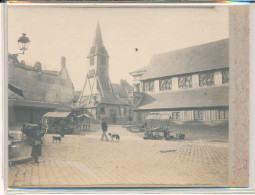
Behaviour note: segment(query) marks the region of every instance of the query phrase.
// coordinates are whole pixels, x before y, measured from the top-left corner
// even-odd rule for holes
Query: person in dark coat
[[[40,131],[38,131],[37,133],[36,131],[36,136],[33,138],[32,143],[32,149],[31,156],[33,157],[34,161],[34,163],[39,163],[38,160],[38,156],[41,156],[41,144],[42,144],[39,134],[40,136]]]
[[[107,132],[106,134],[108,128],[107,121],[106,123],[105,119],[102,119],[101,127],[103,132],[101,139],[102,142],[104,137],[106,138],[106,141],[110,141],[109,140],[107,136]]]

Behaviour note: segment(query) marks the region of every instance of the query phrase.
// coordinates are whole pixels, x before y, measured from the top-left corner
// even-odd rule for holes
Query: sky
[[[24,60],[27,65],[32,66],[38,61],[42,63],[43,69],[52,70],[60,70],[61,66],[61,56],[65,56],[68,71],[76,90],[81,90],[84,84],[85,78],[89,65],[89,61],[87,57],[95,35],[96,27],[98,21],[100,23],[103,41],[109,55],[109,72],[111,83],[119,83],[120,79],[125,79],[132,85],[132,78],[128,73],[145,66],[149,63],[154,54],[166,52],[223,39],[229,37],[229,28],[228,7],[202,8],[80,8],[32,7],[10,6],[8,10],[8,52],[13,53],[20,53],[17,40],[25,32],[30,40],[29,48],[25,53],[18,56],[18,60]]]

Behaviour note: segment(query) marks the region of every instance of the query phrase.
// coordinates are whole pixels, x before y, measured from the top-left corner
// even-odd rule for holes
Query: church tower
[[[88,59],[88,72],[86,76],[85,82],[82,93],[79,99],[79,103],[86,104],[87,106],[93,104],[99,103],[110,104],[115,104],[117,100],[110,81],[109,74],[109,56],[107,51],[103,43],[101,31],[99,23],[97,25],[95,37],[91,48],[87,57]]]

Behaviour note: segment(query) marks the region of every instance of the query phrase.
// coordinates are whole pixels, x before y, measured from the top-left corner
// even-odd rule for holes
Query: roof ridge
[[[153,57],[152,58],[155,56],[161,55],[168,54],[172,52],[176,52],[192,48],[197,47],[202,47],[206,45],[214,43],[215,45],[217,42],[226,41],[230,39],[228,38],[224,38],[226,39],[222,39],[214,41],[204,43],[196,45],[185,47],[177,49],[164,52],[158,53],[153,54]]]

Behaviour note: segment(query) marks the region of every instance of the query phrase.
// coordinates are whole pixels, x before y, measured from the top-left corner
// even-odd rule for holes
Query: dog
[[[54,142],[57,141],[55,142],[59,141],[60,143],[62,136],[52,136],[53,142]]]
[[[120,136],[117,134],[113,134],[109,133],[107,134],[111,137],[111,141],[115,141],[113,140],[116,139],[114,140],[119,142],[120,140]]]

